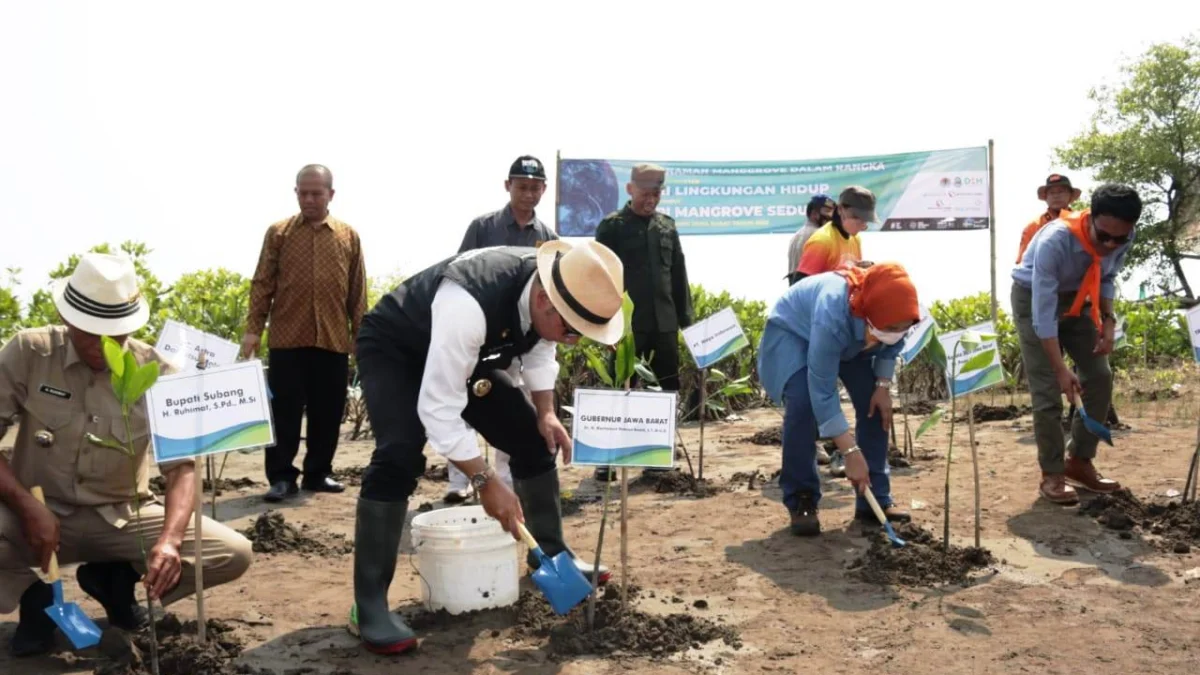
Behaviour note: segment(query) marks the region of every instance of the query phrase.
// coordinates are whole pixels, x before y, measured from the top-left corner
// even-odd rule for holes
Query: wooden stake
[[[701,367],[700,374],[699,415],[699,445],[698,468],[698,480],[703,480],[704,462],[705,425],[706,409],[706,399],[707,395],[706,391],[707,369]]]
[[[969,440],[972,459],[974,479],[975,513],[975,535],[974,539],[976,548],[981,547],[981,500],[979,468],[975,440],[973,410],[973,396],[969,394],[967,398],[968,422]]]
[[[206,621],[204,603],[202,528],[203,514],[203,474],[198,470],[194,469],[195,482],[194,499],[194,549],[195,591],[197,606],[197,637],[200,643],[206,643]],[[197,370],[204,370],[207,366],[207,354],[202,346],[197,357]],[[216,483],[215,478],[210,481],[213,492],[212,501],[215,520],[216,496]],[[205,458],[207,471],[212,471],[212,459],[211,455]]]
[[[628,540],[627,517],[628,484],[627,467],[622,467],[620,477],[621,483],[620,506],[620,524],[621,548],[620,552],[621,572],[621,581],[620,598],[622,610],[626,609],[627,603],[628,577]]]
[[[202,532],[203,511],[201,498],[203,494],[203,475],[199,470],[194,471],[195,481],[194,508],[194,549],[195,591],[197,606],[197,639],[202,643],[206,642],[206,625],[204,603]]]

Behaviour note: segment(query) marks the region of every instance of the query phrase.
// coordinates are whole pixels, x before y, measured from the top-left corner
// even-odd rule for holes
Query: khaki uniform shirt
[[[20,423],[10,462],[18,480],[25,487],[42,486],[49,509],[63,518],[79,507],[91,507],[116,528],[123,527],[133,515],[133,488],[143,504],[155,501],[149,488],[150,434],[144,397],[132,408],[130,432],[126,431],[119,403],[111,387],[111,373],[93,371],[77,354],[63,325],[21,330],[0,351],[0,437],[11,425]],[[171,368],[151,346],[131,338],[125,343],[140,365],[157,360],[161,374],[169,374]],[[132,438],[136,456],[132,459],[118,451],[90,444],[84,437],[88,433],[125,444]],[[183,460],[159,466],[163,474],[192,460]]]
[[[363,253],[359,236],[351,226],[331,216],[316,224],[306,224],[300,214],[271,225],[266,233],[251,288],[247,332],[259,335],[267,328],[267,344],[270,349],[313,347],[345,354],[350,353],[366,308],[367,286]]]

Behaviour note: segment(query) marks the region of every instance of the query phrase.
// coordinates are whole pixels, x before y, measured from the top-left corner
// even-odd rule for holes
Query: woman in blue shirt
[[[860,492],[871,489],[891,522],[906,522],[910,516],[895,505],[890,493],[887,453],[892,406],[889,392],[897,355],[902,351],[907,330],[920,319],[916,289],[904,268],[897,264],[877,264],[869,268],[847,268],[811,276],[790,287],[772,308],[760,345],[758,370],[769,397],[785,406],[781,484],[784,503],[791,513],[791,530],[795,535],[812,536],[821,533],[817,512],[822,489],[815,458],[817,436],[832,438],[845,459],[846,476]],[[836,385],[840,377],[857,413],[854,437],[841,408]],[[856,517],[872,522],[876,518],[860,493],[856,501]]]

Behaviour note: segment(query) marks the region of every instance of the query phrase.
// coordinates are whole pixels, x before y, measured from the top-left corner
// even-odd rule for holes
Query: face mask
[[[868,322],[868,329],[871,335],[877,339],[882,343],[886,345],[894,345],[904,338],[908,331],[894,332],[882,331],[876,328]]]

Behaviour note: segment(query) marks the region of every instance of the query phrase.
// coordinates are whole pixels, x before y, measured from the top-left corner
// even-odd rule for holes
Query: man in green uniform
[[[677,391],[679,387],[679,364],[678,331],[693,322],[693,311],[684,255],[674,219],[656,210],[665,184],[665,168],[652,164],[637,164],[626,187],[630,198],[622,209],[607,216],[598,224],[595,239],[617,253],[624,266],[626,290],[634,304],[632,328],[639,357],[649,358],[651,368],[664,390]],[[613,480],[615,473],[604,466],[596,470],[597,480]]]

